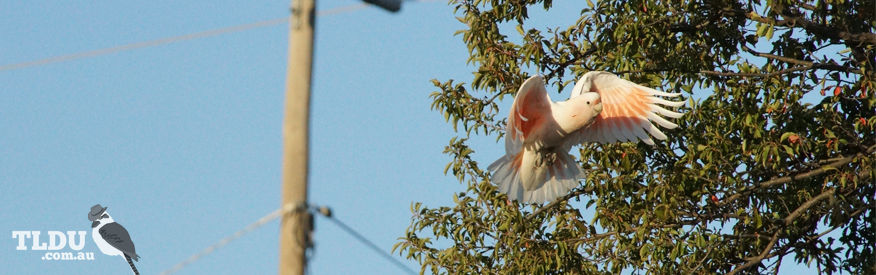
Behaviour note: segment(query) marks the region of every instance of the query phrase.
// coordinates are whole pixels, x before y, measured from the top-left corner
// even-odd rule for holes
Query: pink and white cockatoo
[[[532,203],[551,201],[566,194],[578,184],[584,173],[569,152],[572,146],[588,142],[608,143],[639,140],[654,146],[651,136],[664,141],[668,137],[653,124],[669,129],[677,128],[675,124],[658,115],[679,119],[683,114],[664,109],[660,105],[678,107],[684,105],[684,101],[669,101],[656,96],[679,97],[679,93],[666,93],[622,79],[611,73],[599,71],[587,72],[577,81],[568,100],[554,103],[547,94],[543,77],[539,75],[528,78],[518,90],[507,121],[505,143],[506,154],[487,167],[492,173],[492,181],[499,187],[499,191],[508,195],[509,199]]]

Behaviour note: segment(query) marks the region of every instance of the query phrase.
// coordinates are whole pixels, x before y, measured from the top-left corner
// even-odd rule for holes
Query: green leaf
[[[668,214],[667,214],[669,206],[665,204],[660,204],[662,205],[658,205],[654,212],[656,217],[661,220],[664,220],[668,218]]]
[[[756,25],[756,34],[758,37],[762,37],[765,36],[766,29],[768,24],[758,23]]]

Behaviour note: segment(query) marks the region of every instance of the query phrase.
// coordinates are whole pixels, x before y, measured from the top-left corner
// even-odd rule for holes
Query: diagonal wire
[[[224,238],[219,241],[184,260],[178,263],[172,267],[160,273],[162,275],[166,275],[174,273],[180,270],[186,266],[195,262],[201,258],[214,252],[220,248],[248,233],[286,214],[294,211],[303,210],[303,207],[297,207],[290,205],[278,209],[262,217],[256,221],[231,235]]]
[[[340,227],[340,228],[371,249],[376,252],[384,258],[390,261],[394,264],[401,269],[405,271],[409,274],[419,274],[413,270],[385,251],[381,249],[374,243],[362,235],[352,228],[333,216],[322,211],[313,211],[319,213]]]
[[[51,57],[42,59],[10,64],[0,65],[0,71],[12,70],[61,62],[110,54],[130,50],[163,45],[186,40],[190,40],[221,35],[229,33],[240,32],[258,28],[277,25],[288,22],[289,16],[285,17],[226,27],[188,34],[132,43],[118,46]],[[363,3],[358,3],[325,10],[317,11],[317,16],[326,16],[343,13],[352,12],[369,6]]]
[[[23,62],[0,65],[0,72],[61,62],[110,54],[130,50],[163,45],[186,40],[190,40],[221,35],[229,33],[245,31],[258,28],[277,25],[288,22],[289,16],[285,17],[232,26],[188,34],[132,43],[118,46],[57,56],[41,59]],[[326,10],[317,11],[317,16],[328,16],[343,13],[351,12],[365,8],[370,5],[365,3],[347,5]],[[432,2],[437,0],[405,0],[405,2]]]
[[[68,61],[78,59],[99,56],[129,50],[157,46],[185,40],[189,40],[220,35],[223,34],[243,31],[256,28],[281,24],[288,21],[289,16],[280,18],[222,28],[176,36],[141,42],[132,43],[113,47],[94,50],[30,61],[10,64],[0,66],[0,71],[19,69],[27,67],[37,66]]]
[[[164,271],[159,275],[168,275],[176,272],[225,246],[229,243],[286,214],[307,209],[305,206],[295,206],[290,204],[276,210],[262,217],[238,231],[224,238]],[[327,207],[310,207],[311,212],[318,213],[325,217],[336,224],[344,231],[395,265],[409,274],[419,274],[385,251],[381,249],[373,242],[368,239],[351,227],[336,218],[333,217]]]

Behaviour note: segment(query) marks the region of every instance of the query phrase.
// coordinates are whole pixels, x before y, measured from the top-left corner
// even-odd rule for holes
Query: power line
[[[384,258],[390,261],[398,267],[403,270],[410,274],[419,274],[413,270],[385,251],[381,249],[374,243],[359,233],[357,231],[331,215],[331,211],[324,207],[323,207],[318,210],[313,212],[321,213],[320,214],[336,224],[343,230],[352,236],[360,242],[364,244]]]
[[[210,30],[206,31],[177,36],[170,37],[147,41],[139,42],[113,47],[47,58],[38,60],[9,64],[0,66],[0,71],[10,70],[62,62],[78,59],[99,56],[129,50],[157,46],[185,40],[189,40],[248,30],[261,27],[276,25],[281,23],[288,22],[288,17],[274,19]]]
[[[387,252],[381,249],[374,243],[352,228],[333,216],[329,207],[310,207],[287,205],[286,206],[275,210],[243,228],[196,253],[159,274],[164,275],[168,275],[176,272],[225,246],[229,243],[284,215],[297,211],[307,210],[314,213],[318,213],[336,224],[344,231],[352,236],[357,240],[365,245],[409,274],[419,274],[400,261]]]
[[[161,275],[166,275],[174,273],[180,270],[186,266],[197,261],[203,257],[212,253],[231,242],[252,231],[285,214],[295,211],[303,210],[303,207],[297,207],[290,205],[278,209],[260,218],[256,221],[239,230],[233,234],[224,238],[210,246],[191,256],[185,260],[162,272]]]
[[[158,46],[180,41],[197,39],[250,30],[252,29],[277,25],[288,22],[289,16],[285,17],[238,25],[187,34],[128,44],[112,47],[46,58],[42,59],[4,65],[0,65],[0,71],[12,70],[68,61],[78,59],[100,56],[124,51],[142,48]],[[359,3],[339,7],[326,10],[318,11],[316,16],[328,16],[343,13],[352,12],[367,7],[369,4]]]
[[[68,61],[78,59],[100,56],[129,50],[164,45],[179,41],[190,40],[209,37],[236,32],[240,32],[257,28],[277,25],[288,22],[289,16],[285,17],[232,26],[188,34],[157,39],[148,41],[138,42],[118,46],[64,55],[23,62],[0,65],[0,71],[12,70]],[[363,3],[352,4],[326,10],[317,11],[317,16],[328,16],[343,13],[351,12],[365,8],[370,5]],[[405,0],[408,2],[431,2],[437,0]]]

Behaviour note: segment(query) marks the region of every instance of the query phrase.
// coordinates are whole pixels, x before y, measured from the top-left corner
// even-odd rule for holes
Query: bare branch
[[[816,23],[805,19],[801,17],[789,16],[784,16],[785,20],[777,20],[770,18],[762,17],[759,15],[751,13],[745,13],[745,16],[749,19],[758,22],[775,26],[782,26],[791,28],[796,27],[800,27],[811,33],[828,38],[833,39],[855,42],[858,44],[865,44],[876,45],[876,34],[872,33],[850,33],[845,31],[841,31],[826,25]]]
[[[815,197],[812,198],[793,211],[792,213],[783,220],[785,225],[786,226],[791,225],[795,219],[801,215],[804,211],[810,208],[815,204],[824,199],[831,196],[835,193],[835,189],[828,189],[828,190]]]
[[[693,273],[701,268],[706,260],[707,260],[712,251],[714,247],[714,245],[710,245],[704,257],[699,261],[698,260],[698,265],[693,269],[689,272]]]
[[[728,72],[723,72],[703,70],[698,73],[710,75],[721,76],[748,77],[768,77],[796,72],[800,71],[824,69],[825,70],[848,72],[853,73],[860,74],[864,73],[860,70],[847,68],[839,65],[827,63],[812,63],[814,64],[793,67],[773,72],[763,73],[750,73]],[[778,56],[770,55],[774,57],[780,57]]]
[[[788,176],[776,178],[763,182],[757,183],[751,188],[745,191],[730,196],[721,200],[720,202],[716,203],[719,207],[725,205],[740,198],[740,197],[757,189],[766,188],[812,177],[820,175],[831,170],[837,170],[838,168],[851,162],[857,157],[863,156],[865,154],[871,154],[876,150],[876,146],[872,146],[864,152],[860,152],[857,154],[836,159],[836,160],[828,164],[820,166],[806,172],[798,173],[794,173]]]
[[[617,235],[619,232],[615,231],[611,231],[611,232],[600,233],[598,234],[594,234],[590,237],[586,238],[580,238],[564,240],[567,242],[574,242],[581,243],[581,242],[585,243],[604,238],[611,236]]]
[[[750,73],[728,72],[723,72],[703,70],[700,73],[709,75],[722,76],[752,77],[768,77],[785,74],[798,71],[802,71],[811,69],[814,67],[811,65],[809,66],[802,66],[794,67],[778,71],[766,73]]]
[[[543,212],[563,202],[565,202],[572,198],[582,194],[592,192],[594,188],[592,187],[584,187],[586,188],[581,188],[573,190],[568,194],[557,199],[539,208],[525,217],[527,221],[537,216]]]
[[[813,62],[807,61],[786,57],[765,53],[758,52],[752,49],[744,44],[740,44],[743,50],[752,54],[756,56],[772,59],[788,63],[791,63],[801,65],[810,66],[814,64]]]
[[[741,265],[727,273],[728,275],[732,275],[757,264],[761,262],[769,253],[773,247],[777,242],[779,238],[779,234],[782,230],[776,230],[776,232],[772,235],[771,240],[758,256],[749,258],[747,262]]]
[[[590,47],[584,52],[579,55],[581,56],[574,57],[560,64],[557,64],[557,67],[549,72],[546,76],[546,79],[550,79],[561,70],[565,70],[568,66],[575,65],[579,65],[584,63],[579,63],[579,61],[589,56],[594,53],[597,49],[597,47]]]
[[[834,195],[836,189],[830,189],[815,197],[811,198],[796,209],[783,220],[784,224],[775,230],[768,245],[763,249],[761,253],[756,256],[748,258],[746,263],[739,266],[727,274],[735,274],[759,263],[765,258],[777,255],[769,253],[777,242],[779,238],[780,233],[805,211],[824,199]]]

